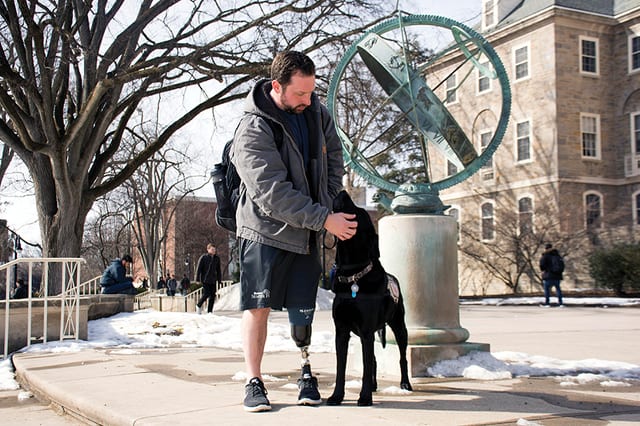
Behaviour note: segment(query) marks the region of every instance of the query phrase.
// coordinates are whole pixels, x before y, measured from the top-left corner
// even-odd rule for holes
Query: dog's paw
[[[344,395],[340,395],[332,394],[327,400],[327,405],[334,406],[341,405],[344,399]]]
[[[400,387],[404,390],[413,391],[411,384],[408,382],[404,383],[401,383]]]
[[[372,401],[372,397],[369,395],[368,397],[360,396],[359,400],[358,398],[357,405],[360,406],[372,406],[373,402]]]

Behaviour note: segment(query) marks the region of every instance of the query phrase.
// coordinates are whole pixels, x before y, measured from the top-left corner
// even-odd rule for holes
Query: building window
[[[460,212],[458,208],[457,207],[453,207],[448,210],[447,214],[455,219],[457,224],[457,236],[458,242],[460,239]]]
[[[580,129],[581,133],[582,155],[583,158],[598,159],[600,158],[600,115],[595,114],[580,113]]]
[[[517,161],[522,162],[531,160],[531,139],[530,134],[531,130],[530,121],[525,121],[516,124],[517,152]]]
[[[598,63],[598,40],[592,38],[580,37],[580,71],[583,73],[595,75],[599,74]]]
[[[490,77],[487,72],[483,72],[480,68],[477,70],[478,76],[478,94],[483,93],[491,90],[491,81]],[[488,61],[486,61],[479,64],[486,69],[492,69]]]
[[[455,164],[448,160],[447,161],[447,176],[452,176],[458,173],[458,168]]]
[[[494,208],[492,204],[488,202],[481,205],[481,217],[482,215],[481,224],[482,240],[494,240],[494,217],[493,212]]]
[[[494,179],[493,158],[489,157],[485,164],[482,166],[480,174],[482,181],[488,181]],[[490,143],[492,139],[492,132],[480,132],[480,151],[482,154],[487,147]]]
[[[632,153],[636,155],[640,155],[640,112],[636,112],[631,115],[631,135],[632,149]]]
[[[585,220],[587,228],[591,229],[594,228],[598,228],[601,226],[602,212],[602,208],[601,195],[594,193],[589,193],[585,195]]]
[[[640,225],[640,192],[636,192],[633,196],[633,206],[634,204],[633,210],[632,208],[634,219],[633,217],[635,225]]]
[[[496,12],[497,0],[485,0],[483,4],[483,28],[488,28],[494,26],[496,22],[497,13]]]
[[[533,227],[533,205],[532,198],[528,197],[524,197],[518,200],[518,221],[519,231],[521,235],[532,232]]]
[[[514,63],[515,71],[514,69],[515,81],[525,79],[529,77],[529,50],[528,46],[522,46],[514,50]]]
[[[633,35],[629,37],[629,73],[634,72],[640,70],[640,35]]]
[[[449,104],[457,102],[457,79],[455,74],[451,74],[447,79],[445,84],[446,88],[446,96],[445,103]]]

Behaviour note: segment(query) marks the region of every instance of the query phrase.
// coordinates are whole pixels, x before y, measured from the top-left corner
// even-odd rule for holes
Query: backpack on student
[[[551,256],[550,268],[550,272],[554,274],[562,274],[565,268],[565,265],[562,257],[558,254]]]
[[[240,195],[240,191],[242,182],[237,172],[236,168],[230,160],[229,155],[233,143],[233,139],[226,143],[223,149],[222,158],[220,163],[215,164],[211,173],[217,204],[217,208],[215,214],[216,223],[221,227],[231,232],[236,233],[236,219],[235,215]],[[265,119],[273,132],[276,144],[278,150],[280,150],[283,142],[283,135],[281,126],[269,119]]]

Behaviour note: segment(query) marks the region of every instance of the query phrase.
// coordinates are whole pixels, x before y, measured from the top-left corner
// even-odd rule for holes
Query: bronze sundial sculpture
[[[329,87],[328,102],[342,144],[345,164],[369,183],[390,196],[377,199],[395,214],[382,217],[378,223],[380,260],[386,270],[397,277],[404,295],[409,339],[408,356],[411,376],[428,377],[428,367],[439,360],[453,358],[475,351],[489,351],[489,344],[468,342],[469,332],[459,325],[457,222],[455,218],[442,214],[447,208],[440,199],[439,192],[469,178],[490,160],[505,133],[510,112],[511,98],[507,75],[498,55],[482,36],[463,24],[444,17],[424,15],[409,15],[399,12],[397,18],[382,23],[356,41],[348,50],[337,66]],[[376,353],[380,372],[397,363],[385,361],[385,350]]]
[[[508,123],[511,99],[507,75],[498,55],[481,35],[463,24],[444,17],[425,15],[408,15],[400,12],[397,18],[382,23],[352,44],[336,68],[329,87],[328,104],[341,139],[346,164],[369,183],[396,196],[387,205],[394,213],[420,213],[441,214],[446,208],[439,199],[439,191],[467,179],[488,161],[500,143]],[[473,100],[468,100],[468,106],[458,106],[455,113],[446,108],[444,97],[459,90],[463,84],[473,84],[478,77],[498,82],[499,88],[484,96],[494,116],[491,141],[481,149],[476,147],[464,131],[471,132],[481,110]],[[361,98],[369,107],[357,117],[351,116],[349,105],[355,94],[368,89],[370,94]],[[412,170],[410,181],[395,181],[387,176],[391,167],[384,161],[394,157],[395,168]],[[438,161],[444,165],[444,159],[454,165],[457,172],[441,178],[434,177],[433,168]],[[446,64],[457,56],[463,58],[446,72]],[[446,44],[437,50],[429,46],[434,40]],[[444,90],[443,84],[451,86]],[[437,88],[441,96],[436,95]]]

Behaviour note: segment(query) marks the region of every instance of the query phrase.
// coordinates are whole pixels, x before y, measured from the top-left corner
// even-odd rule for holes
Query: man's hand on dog
[[[353,220],[356,216],[355,214],[339,213],[333,213],[328,215],[324,225],[325,229],[334,235],[339,239],[343,241],[351,238],[355,235],[357,228],[357,221]]]

